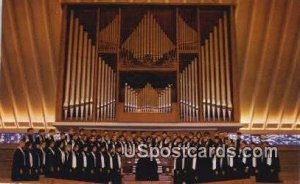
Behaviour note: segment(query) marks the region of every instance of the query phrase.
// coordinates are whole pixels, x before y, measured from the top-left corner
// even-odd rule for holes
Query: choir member
[[[185,167],[185,162],[184,162],[185,160],[182,155],[181,153],[180,156],[175,158],[174,159],[173,169],[174,181],[175,184],[182,184],[184,180],[184,171],[183,171]]]
[[[73,128],[70,128],[68,131],[67,136],[66,134],[66,139],[68,143],[72,141],[71,140],[73,139],[73,134],[75,133]]]
[[[261,163],[261,159],[257,157],[255,157],[253,153],[254,151],[254,147],[255,149],[256,145],[255,143],[251,143],[250,146],[252,150],[252,153],[250,159],[251,159],[249,170],[249,174],[252,176],[256,176],[260,175],[260,174],[262,171]]]
[[[111,175],[110,175],[112,183],[114,184],[118,184],[121,183],[121,168],[122,168],[120,152],[121,154],[121,147],[119,146],[115,146],[115,150],[114,148],[110,148],[110,155]]]
[[[260,158],[261,162],[260,168],[261,174],[259,174],[256,181],[259,182],[266,182],[270,183],[275,182],[273,183],[278,183],[280,182],[278,174],[279,174],[280,170],[279,158],[278,155],[275,155],[275,152],[271,150],[265,150],[265,147],[269,146],[267,142],[263,142],[265,143],[262,143],[262,149],[265,151],[263,156]]]
[[[80,152],[79,167],[80,168],[79,172],[79,176],[80,180],[87,180],[88,178],[88,159],[89,155],[88,148],[87,144],[84,144],[83,147],[82,151]]]
[[[54,146],[55,146],[55,142],[53,141],[48,142],[49,146],[46,150],[45,153],[46,151],[46,158],[45,173],[45,177],[56,177],[57,173],[57,159]]]
[[[27,142],[26,144],[26,148],[25,153],[26,163],[25,176],[27,181],[35,181],[39,180],[39,169],[38,171],[39,165],[39,158],[40,160],[38,153],[33,148],[33,146],[31,142]]]
[[[54,129],[50,129],[48,134],[45,139],[46,143],[46,146],[49,147],[50,143],[55,141],[54,134],[55,136],[55,130]]]
[[[234,146],[236,149],[237,150],[241,149],[240,148],[241,143],[242,139],[241,136],[241,132],[237,132],[236,137],[237,135],[235,142],[234,143],[235,145]]]
[[[242,168],[242,163],[240,158],[235,154],[231,154],[229,152],[226,158],[226,178],[229,179],[233,179],[242,178],[246,175],[243,174],[244,170],[243,166]],[[233,149],[234,143],[232,142],[228,139],[226,140],[225,138],[225,141],[228,147],[232,147]]]
[[[68,179],[72,177],[72,166],[73,160],[72,155],[73,157],[72,145],[70,141],[66,146],[65,149],[66,159],[64,169],[63,167],[62,172],[63,174],[61,178]],[[77,160],[76,159],[76,155],[74,159]],[[75,162],[74,164],[76,164],[76,161]]]
[[[97,152],[97,147],[98,146],[94,145],[93,146],[91,149],[91,151],[89,155],[88,153],[87,161],[88,177],[87,181],[89,181],[96,182],[98,178],[97,179],[99,168],[100,170],[99,161],[100,163],[99,158],[99,156]]]
[[[97,133],[98,132],[94,129],[92,129],[91,132],[91,136],[96,137]]]
[[[28,127],[27,132],[25,136],[25,139],[26,143],[29,142],[33,144],[34,142],[35,144],[36,139],[35,141],[34,129],[33,128],[29,128]]]
[[[12,169],[11,176],[11,180],[14,181],[21,181],[25,180],[26,164],[25,147],[25,140],[23,139],[19,141],[19,145],[17,149],[15,151],[13,157]]]
[[[44,142],[39,143],[41,144],[36,144],[36,150],[38,154],[40,159],[39,162],[40,160],[39,165],[39,173],[40,175],[44,175],[44,173],[46,162],[46,153],[45,151],[46,147],[46,143]]]
[[[79,166],[80,157],[79,146],[78,144],[75,144],[73,150],[71,151],[70,158],[71,156],[70,163],[69,172],[68,174],[70,179],[79,179],[79,173],[80,169]]]
[[[241,163],[241,170],[243,174],[247,177],[251,176],[250,175],[250,169],[252,162],[252,161],[251,157],[249,157],[245,156],[250,154],[250,150],[244,150],[246,147],[247,146],[245,142],[241,141],[240,147],[237,154],[241,162],[240,165]]]
[[[67,156],[65,150],[65,144],[63,140],[59,140],[61,141],[57,141],[57,145],[55,151],[57,166],[56,171],[57,169],[57,176],[55,177],[62,178],[65,173],[65,169],[64,169],[66,164]]]
[[[35,140],[35,144],[40,144],[40,146],[42,142],[45,142],[45,130],[44,129],[40,129],[38,132],[38,134],[36,136]]]
[[[111,169],[111,163],[110,156],[107,150],[106,149],[106,144],[104,143],[103,142],[100,146],[100,154],[99,152],[100,163],[99,176],[101,177],[100,180],[104,182],[108,182],[110,177]]]
[[[200,178],[197,175],[197,161],[198,157],[196,153],[196,149],[194,146],[192,150],[191,149],[191,154],[193,155],[189,155],[185,158],[184,171],[184,179],[186,183],[194,183]],[[191,157],[192,156],[194,157]]]

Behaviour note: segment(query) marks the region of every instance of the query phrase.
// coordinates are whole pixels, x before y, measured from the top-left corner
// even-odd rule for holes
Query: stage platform
[[[65,130],[71,127],[75,127],[88,129],[109,130],[122,130],[145,131],[166,131],[164,130],[171,131],[211,131],[222,130],[226,131],[231,132],[237,131],[239,128],[243,127],[243,124],[234,122],[220,123],[195,122],[191,123],[182,122],[174,123],[148,123],[140,122],[142,123],[132,122],[56,122],[52,125],[61,130]]]

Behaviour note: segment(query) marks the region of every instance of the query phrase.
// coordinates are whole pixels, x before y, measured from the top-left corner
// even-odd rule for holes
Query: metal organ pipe
[[[126,83],[125,84],[124,107],[124,111],[127,112],[147,112],[151,113],[156,112],[167,113],[171,112],[172,104],[171,90],[172,86],[170,84],[162,90],[160,91],[152,87],[151,84],[147,83],[143,88],[135,90]]]
[[[200,47],[200,58],[199,71],[194,73],[201,73],[202,87],[202,95],[203,115],[203,119],[208,121],[212,120],[217,121],[223,121],[232,120],[232,111],[231,86],[229,52],[229,44],[228,42],[229,38],[228,34],[227,15],[228,14],[224,13],[222,18],[218,19],[218,23],[208,35],[208,37]],[[197,81],[195,85],[200,85]],[[199,86],[195,88],[199,91]]]
[[[184,53],[189,55],[189,51],[192,51],[190,55],[197,55],[181,68],[179,74],[179,86],[180,119],[183,121],[199,121],[201,116],[206,121],[223,121],[232,120],[232,99],[229,40],[228,28],[228,14],[224,12],[223,17],[218,19],[217,23],[209,33],[207,33],[207,38],[195,49],[197,32],[181,17],[179,17],[177,38],[178,44],[178,49]],[[116,116],[117,76],[111,61],[107,62],[99,54],[94,42],[84,26],[80,22],[71,9],[68,25],[68,36],[66,66],[64,89],[63,110],[62,112],[64,120],[93,120],[93,117],[100,121],[113,121]],[[156,61],[160,59],[175,47],[166,34],[161,28],[153,15],[149,11],[135,29],[132,34],[124,43],[121,47],[131,51],[135,58],[141,60],[149,62],[147,59],[149,57]],[[142,89],[134,89],[126,82],[124,90],[124,112],[151,112],[170,113],[172,110],[172,85],[168,85],[161,89],[154,89],[148,82]],[[112,48],[119,46],[119,30],[120,28],[119,15],[108,26],[99,32],[102,42],[114,44]],[[94,106],[96,104],[96,112],[93,112]],[[198,50],[198,55],[194,50]],[[203,109],[201,113],[199,109]]]
[[[72,60],[72,46],[74,38],[73,36],[74,28],[74,11],[71,11],[70,16],[69,34],[68,37],[68,53],[67,64],[67,68],[65,88],[65,97],[63,106],[64,112],[64,119],[67,119],[69,110],[70,110],[70,93],[70,87],[69,89],[70,84]],[[72,112],[69,113],[72,114]]]

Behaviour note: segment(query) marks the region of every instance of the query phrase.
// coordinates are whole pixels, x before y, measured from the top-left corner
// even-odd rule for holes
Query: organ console
[[[111,7],[107,10],[102,7],[106,5],[97,5],[96,8],[69,6],[68,11],[65,41],[66,45],[64,61],[63,84],[58,91],[64,101],[57,103],[61,113],[57,118],[62,121],[117,121],[118,113],[129,113],[132,117],[140,113],[152,113],[152,117],[164,113],[178,113],[177,122],[226,122],[237,121],[234,109],[238,107],[234,104],[233,87],[235,85],[231,71],[234,66],[232,59],[233,49],[231,45],[230,21],[229,16],[232,10],[226,7],[213,11],[204,8],[190,7],[167,7],[158,12],[155,8],[147,7],[143,8],[135,13],[121,7]],[[124,80],[123,76],[131,77],[135,72],[150,73],[148,78],[142,75],[137,79]],[[158,74],[165,77],[159,79],[155,78]],[[88,20],[91,14],[95,15],[92,20]],[[177,24],[174,30],[171,23]],[[127,20],[123,17],[132,17]],[[168,116],[165,116],[167,122]]]

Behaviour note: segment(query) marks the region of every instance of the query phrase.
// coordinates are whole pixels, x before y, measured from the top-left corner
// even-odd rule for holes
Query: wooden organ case
[[[58,80],[56,118],[56,122],[92,122],[96,123],[107,122],[166,123],[197,123],[235,123],[239,122],[239,106],[235,51],[234,5],[155,5],[135,4],[131,5],[87,4],[64,4],[64,18],[61,43],[62,43],[60,69]]]

